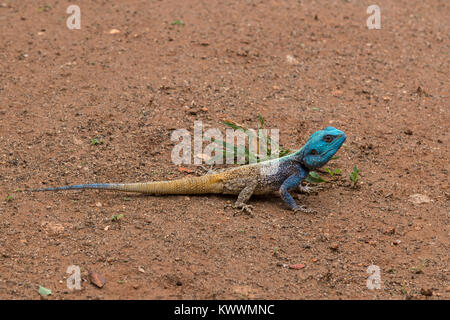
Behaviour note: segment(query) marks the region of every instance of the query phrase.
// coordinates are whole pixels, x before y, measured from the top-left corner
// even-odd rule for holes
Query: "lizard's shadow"
[[[154,199],[168,198],[173,197],[174,199],[182,197],[188,197],[193,199],[208,198],[213,198],[218,200],[218,201],[222,200],[228,202],[230,201],[234,203],[237,199],[237,195],[223,194],[178,194],[156,195],[143,194],[129,193],[124,193],[120,196],[117,196],[117,193],[111,192],[107,197],[112,200],[114,199],[121,198],[147,199],[156,198]],[[282,201],[280,197],[275,194],[275,196],[265,195],[252,195],[251,199],[248,202],[248,204],[257,203],[261,205],[268,204],[275,204],[279,205]]]

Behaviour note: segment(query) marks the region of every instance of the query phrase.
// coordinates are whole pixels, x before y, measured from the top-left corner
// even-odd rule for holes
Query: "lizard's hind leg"
[[[238,209],[252,215],[253,206],[247,204],[248,201],[253,194],[257,184],[256,180],[255,182],[247,183],[239,193],[238,197],[236,201],[232,206],[233,208]]]

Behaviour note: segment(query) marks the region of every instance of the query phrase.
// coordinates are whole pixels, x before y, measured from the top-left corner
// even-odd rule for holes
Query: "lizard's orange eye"
[[[317,155],[318,154],[317,150],[313,149],[314,150],[311,150],[310,154],[313,155]]]
[[[333,141],[334,139],[334,137],[330,135],[326,135],[323,137],[323,141],[324,141],[328,143]]]

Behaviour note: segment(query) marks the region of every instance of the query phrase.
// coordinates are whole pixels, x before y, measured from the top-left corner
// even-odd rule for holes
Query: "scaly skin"
[[[339,149],[347,137],[343,132],[332,127],[327,127],[326,129],[317,131],[310,137],[305,146],[295,153],[273,160],[232,168],[219,173],[208,174],[200,177],[188,177],[172,181],[161,181],[141,183],[87,184],[41,189],[33,191],[51,191],[81,189],[102,189],[158,195],[181,194],[235,194],[239,197],[233,207],[251,212],[251,206],[246,204],[252,195],[268,194],[278,190],[282,199],[290,209],[295,211],[312,212],[312,211],[296,204],[289,191],[298,187],[312,169],[318,168],[326,164]]]

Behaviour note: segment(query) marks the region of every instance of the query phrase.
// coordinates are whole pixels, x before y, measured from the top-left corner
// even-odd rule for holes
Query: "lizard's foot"
[[[224,206],[227,207],[231,207],[235,209],[240,209],[240,211],[245,213],[249,215],[249,216],[253,216],[253,206],[245,204],[246,203],[242,203],[240,204],[228,204]],[[237,216],[238,214],[239,213],[235,213],[234,216]]]
[[[200,165],[199,168],[204,171],[204,174],[214,174],[218,173],[218,171],[213,169],[214,164],[213,164],[208,168],[204,167],[206,166]]]
[[[306,185],[299,185],[298,187],[298,191],[301,193],[308,194],[317,193],[320,188],[318,187],[313,187]]]
[[[253,216],[253,206],[245,204],[240,204],[242,205],[235,206],[235,208],[239,209],[243,212],[247,213],[248,215]]]
[[[316,213],[316,211],[312,209],[307,208],[304,206],[298,206],[293,209],[294,213],[300,212],[307,213]]]

